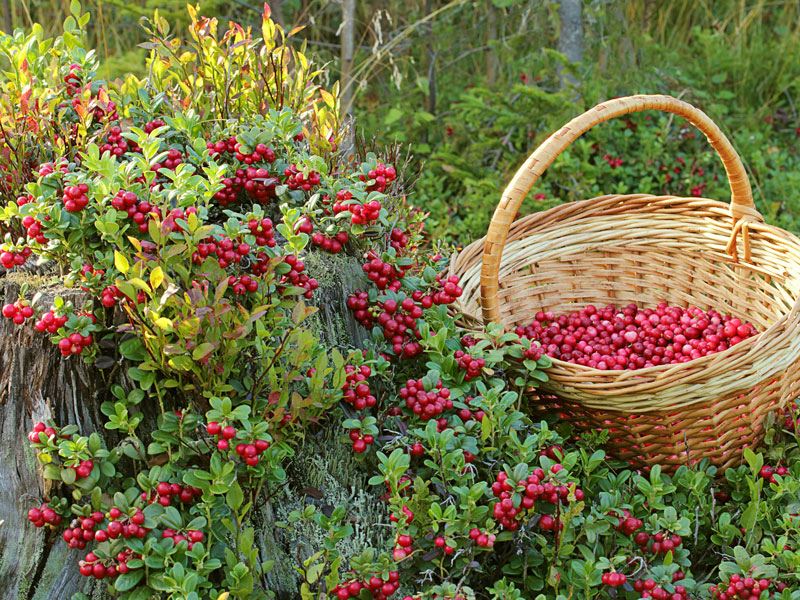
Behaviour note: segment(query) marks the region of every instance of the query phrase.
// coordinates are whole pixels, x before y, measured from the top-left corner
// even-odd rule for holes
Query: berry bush
[[[337,89],[318,86],[320,75],[265,10],[260,38],[238,24],[221,33],[216,21],[192,13],[191,40],[171,38],[167,24],[158,17],[147,26],[152,39],[148,78],[110,86],[96,79],[94,57],[80,43],[87,18],[76,9],[61,38],[44,45],[57,52],[60,82],[36,75],[36,93],[75,99],[37,119],[69,128],[69,143],[57,132],[44,142],[0,213],[6,237],[1,265],[18,271],[27,260],[60,273],[84,295],[46,304],[24,286],[18,299],[2,308],[3,318],[48,336],[67,360],[84,360],[101,370],[116,366],[127,375],[111,382],[100,405],[105,431],[82,431],[67,423],[32,422],[26,437],[49,491],[28,508],[31,527],[48,529],[81,555],[71,568],[122,599],[275,598],[266,576],[275,565],[257,539],[256,506],[287,501],[287,467],[306,437],[332,425],[384,518],[370,525],[385,531],[387,544],[345,551],[355,533],[348,505],[325,510],[308,498],[279,525],[289,532],[315,527],[325,534],[317,549],[296,553],[297,597],[420,600],[490,598],[800,598],[800,522],[797,412],[775,418],[763,450],[745,452],[746,465],[720,473],[705,462],[667,474],[657,466],[637,472],[604,456],[605,431],[578,434],[556,419],[534,421],[528,408],[554,357],[627,368],[697,358],[753,335],[753,327],[710,310],[670,307],[587,308],[575,315],[531,315],[533,325],[511,333],[494,326],[470,335],[460,327],[452,306],[462,293],[458,278],[445,275],[448,250],[425,233],[426,214],[405,202],[406,179],[390,155],[339,152],[346,132],[338,117]],[[362,266],[361,282],[345,302],[351,318],[371,334],[364,347],[326,345],[312,326],[321,287],[308,259],[315,253],[342,254]],[[602,162],[616,169],[625,161],[610,155]],[[624,360],[608,365],[612,346]]]

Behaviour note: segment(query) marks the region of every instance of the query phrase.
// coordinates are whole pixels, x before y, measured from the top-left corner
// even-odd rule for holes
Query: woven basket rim
[[[669,364],[629,370],[603,370],[550,357],[553,366],[565,371],[592,377],[612,379],[616,381],[633,380],[640,378],[651,381],[668,372],[676,372],[691,368],[704,368],[706,363],[723,359],[730,354],[744,350],[748,353],[758,349],[753,347],[761,344],[785,324],[791,314],[800,312],[800,293],[795,299],[792,309],[778,318],[767,328],[733,346],[721,351],[682,363]],[[590,206],[599,200],[617,198],[622,204],[627,199],[633,198],[660,201],[683,201],[720,209],[726,216],[730,214],[729,205],[718,200],[702,197],[696,197],[632,193],[630,194],[608,194],[568,203],[574,210],[568,222],[589,221],[600,217],[590,214],[581,214],[581,208]],[[750,224],[751,230],[771,233],[787,242],[795,243],[800,251],[800,238],[788,231],[765,222],[759,222]],[[509,238],[519,229],[526,228],[551,212],[563,206],[563,204],[545,210],[531,213],[514,221],[511,227]],[[486,325],[481,315],[465,312],[463,304],[459,301],[454,308],[474,324],[466,325],[468,329],[480,329]],[[451,256],[450,264],[451,272],[459,256],[472,247],[483,246],[486,235],[475,240]],[[546,226],[542,231],[556,230],[563,225],[563,221],[556,220]],[[671,215],[653,206],[653,214]],[[526,235],[506,243],[512,245],[530,236]],[[731,260],[731,264],[740,264],[747,268],[747,263]],[[514,330],[507,323],[501,323],[506,330]],[[650,211],[636,211],[638,215],[648,214]],[[478,308],[480,311],[480,298],[478,298]],[[677,215],[675,220],[682,220]]]

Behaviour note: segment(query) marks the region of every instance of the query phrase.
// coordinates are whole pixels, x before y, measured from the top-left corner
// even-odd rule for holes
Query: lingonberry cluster
[[[66,324],[68,320],[68,316],[63,314],[58,314],[54,308],[42,314],[34,326],[37,332],[56,334],[60,328]]]
[[[369,280],[373,282],[379,290],[391,289],[393,291],[398,291],[401,286],[401,280],[410,266],[404,267],[396,267],[390,263],[383,261],[374,251],[370,251],[367,255],[367,261],[362,267]]]
[[[108,152],[117,157],[120,157],[130,150],[138,149],[135,144],[123,136],[122,128],[118,125],[114,125],[109,130],[103,141],[100,145],[100,153]]]
[[[781,592],[788,586],[782,582],[773,582],[773,580],[765,578],[757,579],[747,576],[744,577],[738,574],[731,574],[727,583],[721,583],[711,587],[709,591],[711,592],[713,598],[720,600],[728,600],[745,599],[756,600],[762,597],[762,593],[769,590],[774,585],[775,591]]]
[[[289,272],[281,276],[280,282],[284,285],[289,284],[296,287],[299,287],[305,290],[303,294],[305,298],[309,299],[313,297],[313,293],[319,286],[317,280],[308,276],[305,270],[305,265],[296,255],[287,255],[283,260],[290,268]]]
[[[102,512],[94,512],[89,516],[76,518],[72,520],[69,526],[62,533],[62,537],[70,549],[82,549],[86,547],[87,543],[96,540],[100,542],[104,541],[108,539],[106,532],[102,530],[95,532],[95,527],[104,520],[104,516]],[[100,539],[96,539],[99,533]]]
[[[781,477],[784,477],[789,474],[788,468],[784,466],[777,466],[765,465],[761,467],[759,472],[759,476],[764,479],[771,483],[777,483],[775,476],[777,475]]]
[[[375,440],[373,435],[369,434],[365,434],[361,429],[351,429],[348,435],[352,443],[352,448],[355,453],[362,453],[366,451],[369,446],[373,444]]]
[[[452,304],[455,300],[461,296],[463,292],[462,288],[458,285],[460,281],[458,275],[453,275],[446,277],[442,274],[436,275],[436,281],[440,288],[435,291],[432,296],[433,303],[439,305],[445,305]]]
[[[467,396],[462,402],[466,405],[458,410],[458,415],[464,423],[472,420],[477,421],[482,421],[485,416],[484,410],[471,406],[477,399]]]
[[[478,528],[472,528],[469,533],[469,538],[474,541],[477,546],[483,548],[493,548],[497,535],[483,532]]]
[[[400,398],[405,402],[407,408],[411,409],[416,416],[426,421],[437,417],[447,410],[452,409],[453,403],[450,398],[451,394],[450,390],[442,385],[441,380],[428,389],[422,379],[409,379],[399,391]]]
[[[379,219],[382,206],[380,202],[376,200],[371,200],[363,204],[355,203],[350,203],[346,204],[337,202],[333,207],[334,214],[339,214],[343,212],[349,212],[351,215],[351,223],[355,225],[368,225],[375,222]]]
[[[27,435],[28,440],[35,445],[41,445],[40,433],[44,433],[47,439],[57,436],[58,432],[56,428],[47,425],[43,422],[36,422],[32,429]]]
[[[612,587],[617,587],[621,586],[625,584],[627,580],[627,576],[625,574],[614,571],[606,573],[603,573],[601,577],[601,582],[605,585]]]
[[[141,492],[141,498],[150,503],[156,502],[162,506],[166,507],[171,505],[173,500],[178,501],[184,504],[189,504],[202,495],[202,490],[189,486],[183,486],[178,483],[162,481],[158,483],[149,495],[145,492]]]
[[[400,562],[412,554],[413,538],[407,534],[401,534],[396,537],[395,546],[392,556],[395,561]]]
[[[31,248],[26,246],[19,247],[9,243],[1,245],[2,250],[0,253],[0,265],[6,269],[11,269],[18,266],[23,266],[32,252]]]
[[[217,422],[213,421],[207,424],[206,428],[208,433],[213,436],[217,437],[217,448],[222,451],[228,450],[229,446],[229,441],[235,437],[237,432],[235,428],[231,425],[226,425],[224,426]]]
[[[200,543],[204,541],[205,537],[204,533],[199,530],[187,530],[183,532],[176,531],[172,529],[168,528],[162,531],[162,539],[171,539],[174,544],[177,545],[183,542],[187,542],[187,549],[191,550],[195,543]]]
[[[135,224],[141,233],[146,233],[148,230],[148,222],[155,216],[160,216],[161,212],[159,208],[146,201],[140,201],[135,193],[129,191],[119,190],[110,203],[117,210],[124,211]]]
[[[163,160],[163,162],[156,162],[151,165],[151,171],[158,173],[161,169],[174,170],[183,163],[184,159],[182,152],[178,149],[172,148],[167,151],[166,156]]]
[[[42,224],[34,217],[30,215],[26,215],[21,222],[26,231],[26,234],[29,240],[43,245],[47,243],[47,239],[43,233]]]
[[[454,355],[458,366],[464,371],[464,381],[470,381],[480,376],[485,365],[485,359],[477,357],[474,357],[462,350],[457,350]]]
[[[255,242],[257,246],[275,247],[276,243],[274,235],[274,227],[271,219],[265,217],[260,219],[252,218],[248,220],[247,225],[250,232],[255,238]]]
[[[81,183],[73,186],[65,186],[62,199],[64,204],[64,209],[68,212],[79,212],[85,208],[88,205],[89,199],[87,195],[90,187],[85,183]]]
[[[2,316],[10,320],[17,325],[23,325],[27,319],[32,318],[34,315],[33,307],[24,299],[20,299],[12,303],[5,304],[2,308]]]
[[[637,531],[643,527],[643,521],[632,516],[629,510],[625,509],[623,511],[623,516],[618,517],[618,522],[615,528],[618,531],[628,536],[633,536]]]
[[[120,574],[128,572],[127,562],[133,555],[129,552],[124,551],[119,553],[115,560],[111,559],[102,560],[93,552],[87,553],[83,560],[79,561],[79,572],[84,576],[99,579],[107,578],[112,579],[116,577]]]
[[[330,592],[331,597],[340,600],[347,600],[351,598],[358,598],[362,597],[362,592],[367,591],[374,600],[385,600],[394,594],[400,586],[399,581],[399,573],[396,571],[390,571],[385,580],[377,576],[373,576],[364,581],[353,579],[342,583],[333,587]]]
[[[73,63],[68,66],[68,73],[63,78],[65,85],[65,90],[68,96],[73,96],[80,92],[83,84],[82,81],[82,68],[79,64]]]
[[[642,309],[631,303],[620,310],[613,305],[599,309],[591,305],[570,314],[556,315],[551,312],[537,312],[533,324],[515,329],[518,335],[539,341],[548,356],[602,370],[639,369],[663,364],[682,363],[724,350],[757,333],[754,326],[737,318],[711,310],[705,311],[697,307],[681,308],[661,303],[654,309]]]
[[[90,346],[93,342],[93,336],[90,334],[84,335],[76,331],[62,338],[58,342],[58,346],[59,350],[64,357],[81,354],[86,347]]]
[[[367,182],[368,180],[367,191],[373,191],[384,192],[390,183],[394,181],[397,176],[396,169],[392,166],[379,162],[374,169],[370,169],[366,174],[359,174],[359,180]]]
[[[499,500],[492,507],[494,519],[504,528],[514,532],[530,515],[535,506],[536,501],[541,500],[551,504],[568,503],[569,489],[566,485],[551,481],[546,481],[546,472],[541,468],[536,468],[527,478],[514,482],[505,471],[500,471],[491,487],[493,495]],[[552,530],[560,527],[560,523],[550,515],[542,515],[538,526],[544,530]],[[559,462],[551,467],[549,472],[551,477],[562,471],[563,467]],[[585,493],[577,487],[574,492],[575,500],[582,501]]]
[[[260,457],[270,446],[270,442],[263,439],[255,439],[248,443],[240,443],[235,446],[235,451],[245,462],[249,466],[254,466],[258,465]]]
[[[48,503],[44,503],[37,508],[32,508],[28,511],[27,518],[35,527],[40,528],[49,525],[54,528],[58,527],[62,521],[62,516],[57,513]]]
[[[640,598],[644,599],[651,598],[655,600],[689,600],[688,592],[684,586],[679,585],[673,586],[673,591],[671,592],[658,585],[653,578],[635,580],[633,584],[634,590],[640,593]]]
[[[301,190],[307,192],[320,185],[321,179],[320,174],[313,170],[306,173],[298,169],[297,164],[292,164],[284,170],[284,181],[290,190]]]
[[[195,264],[201,264],[209,256],[216,256],[219,266],[224,269],[232,264],[237,264],[241,262],[243,258],[249,254],[251,250],[250,245],[242,241],[236,241],[222,234],[219,239],[207,238],[198,244],[197,249],[193,254],[192,259]]]
[[[681,536],[667,532],[658,532],[652,535],[640,530],[634,537],[635,542],[642,550],[646,550],[655,555],[665,555],[683,545]]]
[[[620,157],[616,157],[609,154],[604,154],[603,158],[612,169],[615,169],[623,165],[623,159]]]
[[[331,236],[318,232],[313,233],[311,240],[313,244],[322,250],[333,254],[337,254],[343,251],[345,245],[349,239],[349,234],[345,231],[340,231]]]
[[[357,410],[363,410],[374,407],[376,403],[376,398],[372,393],[369,384],[367,380],[372,374],[371,368],[367,365],[356,366],[349,364],[345,366],[346,380],[342,388],[343,392],[343,400]]]
[[[258,290],[259,284],[258,280],[247,275],[236,276],[232,275],[228,279],[228,287],[237,295],[244,295],[248,293],[254,293]]]
[[[389,239],[391,247],[400,252],[408,247],[409,240],[409,236],[401,229],[394,227],[390,233]]]

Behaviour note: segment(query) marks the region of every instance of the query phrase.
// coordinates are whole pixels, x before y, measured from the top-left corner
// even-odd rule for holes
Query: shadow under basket
[[[459,275],[464,292],[456,309],[464,313],[464,323],[478,329],[486,322],[501,322],[509,328],[529,324],[537,311],[572,312],[589,304],[652,307],[663,301],[671,305],[717,310],[751,322],[759,333],[726,350],[691,361],[636,370],[606,371],[555,359],[539,394],[530,392],[536,411],[552,411],[581,430],[609,430],[608,453],[639,467],[658,464],[669,470],[707,458],[722,470],[741,463],[743,448],[759,445],[763,438],[768,413],[784,408],[800,394],[800,239],[782,229],[765,224],[753,204],[749,183],[739,157],[721,131],[700,110],[668,96],[637,96],[609,101],[585,113],[547,139],[522,166],[506,190],[485,238],[475,241],[452,259],[450,273]],[[704,132],[724,162],[732,190],[731,206],[711,199],[644,195],[612,195],[563,205],[514,221],[520,204],[540,175],[570,143],[598,122],[633,112],[656,109],[682,115]]]

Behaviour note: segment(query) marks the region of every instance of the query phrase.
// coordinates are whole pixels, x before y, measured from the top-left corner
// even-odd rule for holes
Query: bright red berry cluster
[[[56,334],[60,328],[64,326],[69,318],[65,315],[58,315],[51,308],[51,310],[41,315],[41,316],[34,326],[36,330],[43,333],[46,332],[52,334]]]
[[[661,303],[654,309],[640,309],[632,303],[620,309],[610,306],[600,309],[590,305],[579,311],[564,315],[556,315],[551,312],[538,312],[532,325],[515,329],[518,335],[539,341],[547,354],[551,357],[603,370],[639,369],[663,364],[682,363],[724,350],[757,333],[753,325],[728,315],[722,315],[714,310],[704,311],[696,307],[682,308]]]
[[[627,578],[625,574],[614,571],[607,573],[603,573],[601,577],[602,584],[612,587],[618,587],[626,584]]]
[[[424,420],[429,420],[437,417],[447,410],[452,409],[453,405],[450,390],[440,381],[431,389],[426,389],[422,379],[409,379],[399,392],[400,397],[405,403],[407,407],[413,411],[415,415]]]
[[[235,450],[238,455],[243,459],[248,466],[255,466],[258,464],[260,456],[270,447],[269,441],[262,439],[256,439],[249,443],[240,443],[236,445]]]
[[[213,436],[217,437],[217,448],[222,451],[228,450],[229,446],[229,440],[233,439],[236,435],[236,429],[231,425],[223,426],[219,423],[213,421],[208,423],[206,427],[209,434]]]
[[[682,537],[676,534],[658,532],[652,535],[641,531],[634,535],[634,540],[637,545],[655,555],[665,555],[669,552],[674,550],[681,546],[682,542]]]
[[[166,157],[162,162],[157,162],[152,165],[151,170],[157,173],[162,169],[174,170],[181,164],[183,163],[183,155],[181,151],[175,148],[167,150]]]
[[[477,528],[472,528],[469,533],[470,539],[474,541],[477,546],[483,548],[492,548],[496,540],[496,534],[488,534]]]
[[[409,267],[397,267],[380,259],[374,252],[370,251],[367,256],[368,261],[362,267],[368,278],[371,281],[381,290],[390,289],[397,292],[401,286],[400,279],[404,276],[405,272]]]
[[[111,206],[117,210],[125,212],[128,216],[136,225],[140,232],[145,233],[148,231],[148,223],[155,215],[160,216],[161,210],[147,201],[140,201],[135,193],[129,191],[119,190],[111,202]]]
[[[460,369],[464,370],[464,381],[470,381],[480,376],[485,365],[485,359],[471,356],[471,355],[461,350],[455,352],[454,357]]]
[[[657,585],[656,580],[650,579],[642,579],[638,580],[633,583],[634,590],[640,593],[642,599],[651,598],[655,600],[689,600],[688,592],[685,587],[678,585],[674,587],[672,593]]]
[[[174,482],[172,483],[163,481],[158,483],[149,496],[143,491],[140,497],[150,503],[157,502],[162,506],[170,506],[173,500],[179,501],[184,504],[188,504],[194,501],[194,499],[202,495],[202,490],[189,486],[183,486]]]
[[[221,268],[225,268],[232,264],[237,264],[241,262],[243,258],[249,254],[251,250],[250,245],[242,241],[236,241],[226,236],[221,236],[220,239],[207,238],[202,242],[198,244],[197,249],[193,255],[192,259],[195,264],[201,264],[209,256],[216,256],[219,264]]]
[[[58,431],[54,428],[46,425],[42,422],[36,422],[34,425],[32,430],[27,435],[29,441],[34,444],[41,444],[39,433],[44,433],[48,439],[58,435]]]
[[[510,479],[505,471],[499,472],[492,486],[492,492],[498,500],[493,506],[493,517],[504,528],[514,532],[531,513],[535,506],[536,501],[541,500],[551,504],[568,503],[569,488],[565,485],[550,481],[545,481],[545,471],[541,468],[536,468],[527,478],[516,482]],[[544,530],[552,530],[560,527],[560,523],[550,515],[542,515],[539,522],[539,527]],[[557,463],[550,468],[550,474],[554,475],[563,470],[563,466]],[[584,496],[583,490],[575,489],[574,495],[576,500],[581,501]]]
[[[360,598],[363,590],[369,592],[374,600],[384,600],[394,594],[400,586],[399,581],[399,573],[396,571],[390,571],[386,580],[376,576],[372,576],[367,581],[352,580],[344,582],[332,588],[330,593],[332,598],[340,600],[347,600],[351,598]]]
[[[74,332],[58,341],[58,347],[62,355],[66,357],[68,356],[81,354],[84,349],[93,343],[93,336],[89,334],[85,336],[78,332]]]
[[[204,533],[199,530],[186,530],[184,533],[168,528],[162,531],[162,539],[171,539],[175,545],[185,542],[187,543],[187,549],[191,550],[195,543],[200,543],[204,541],[205,537]]]
[[[351,213],[351,223],[355,225],[367,225],[375,222],[379,219],[382,206],[380,202],[376,200],[372,200],[363,204],[353,203],[345,205],[340,203],[334,204],[333,209],[335,214],[347,211]]]
[[[759,472],[759,476],[764,479],[771,483],[777,483],[775,475],[782,477],[784,477],[789,474],[788,468],[784,466],[779,466],[763,465]]]
[[[305,289],[303,296],[308,299],[312,298],[314,292],[319,286],[317,280],[309,277],[305,270],[305,264],[294,255],[288,255],[282,260],[290,266],[290,271],[281,277],[281,283],[284,285],[289,284],[293,286]]]
[[[23,325],[27,319],[32,318],[34,314],[33,308],[24,300],[18,300],[13,303],[5,304],[2,309],[2,316],[10,320],[17,325]]]
[[[248,293],[253,293],[257,291],[259,286],[258,280],[247,275],[236,276],[232,275],[228,279],[228,287],[237,295],[244,295]]]
[[[62,537],[70,549],[82,549],[86,547],[87,543],[96,539],[99,543],[108,539],[106,532],[102,530],[95,532],[95,527],[105,519],[103,513],[98,511],[89,516],[77,518],[72,520],[69,527],[62,532]],[[99,534],[100,539],[96,538]]]
[[[274,237],[274,228],[272,220],[266,217],[259,220],[254,218],[248,221],[247,226],[250,231],[255,237],[255,241],[256,245],[261,246],[273,247],[276,245],[276,241]]]
[[[47,244],[47,239],[44,234],[42,229],[42,225],[35,217],[28,215],[22,219],[22,225],[26,230],[26,234],[29,239],[39,244]]]
[[[100,154],[108,152],[114,156],[119,157],[129,151],[134,149],[135,145],[123,136],[121,127],[114,125],[109,130],[103,142],[100,146]]]
[[[0,250],[0,265],[7,269],[11,269],[17,266],[23,265],[32,252],[31,248],[26,246],[21,248],[18,250],[14,247],[7,244],[1,252]]]
[[[352,429],[349,433],[349,437],[352,443],[352,448],[355,453],[362,453],[366,451],[370,445],[374,444],[374,436],[370,434],[365,434],[359,429]]]
[[[343,400],[352,406],[357,410],[362,410],[374,407],[376,403],[376,398],[372,394],[369,384],[367,380],[372,374],[371,368],[367,365],[356,366],[352,365],[345,365],[346,379],[343,389]]]
[[[643,521],[632,516],[629,510],[625,509],[623,511],[623,516],[618,518],[618,522],[616,526],[616,530],[628,536],[633,536],[637,531],[643,527]]]
[[[320,174],[315,171],[309,171],[307,174],[299,170],[296,164],[293,164],[284,170],[284,181],[290,190],[301,190],[307,192],[319,185],[321,181]]]
[[[79,212],[85,208],[88,205],[89,199],[87,195],[90,187],[84,183],[73,186],[67,186],[64,188],[63,197],[64,209],[68,212]]]
[[[35,527],[40,528],[46,525],[57,527],[61,524],[62,518],[55,510],[46,503],[37,508],[31,508],[28,512],[27,518]]]
[[[781,592],[787,587],[785,583],[779,582],[774,582],[770,579],[764,578],[760,579],[756,579],[752,577],[743,577],[738,574],[732,574],[729,579],[727,585],[723,583],[711,587],[710,590],[713,598],[720,600],[728,600],[745,599],[756,600],[760,598],[762,593],[769,590],[774,583],[775,591]]]
[[[324,251],[334,254],[338,254],[344,249],[344,245],[349,241],[349,234],[345,231],[339,231],[334,236],[330,236],[317,232],[312,235],[311,238],[312,243]]]
[[[358,178],[362,181],[373,181],[367,185],[367,191],[373,191],[384,192],[390,183],[396,179],[397,175],[396,170],[393,166],[382,163],[378,163],[374,169],[370,169],[366,174],[360,174]]]

